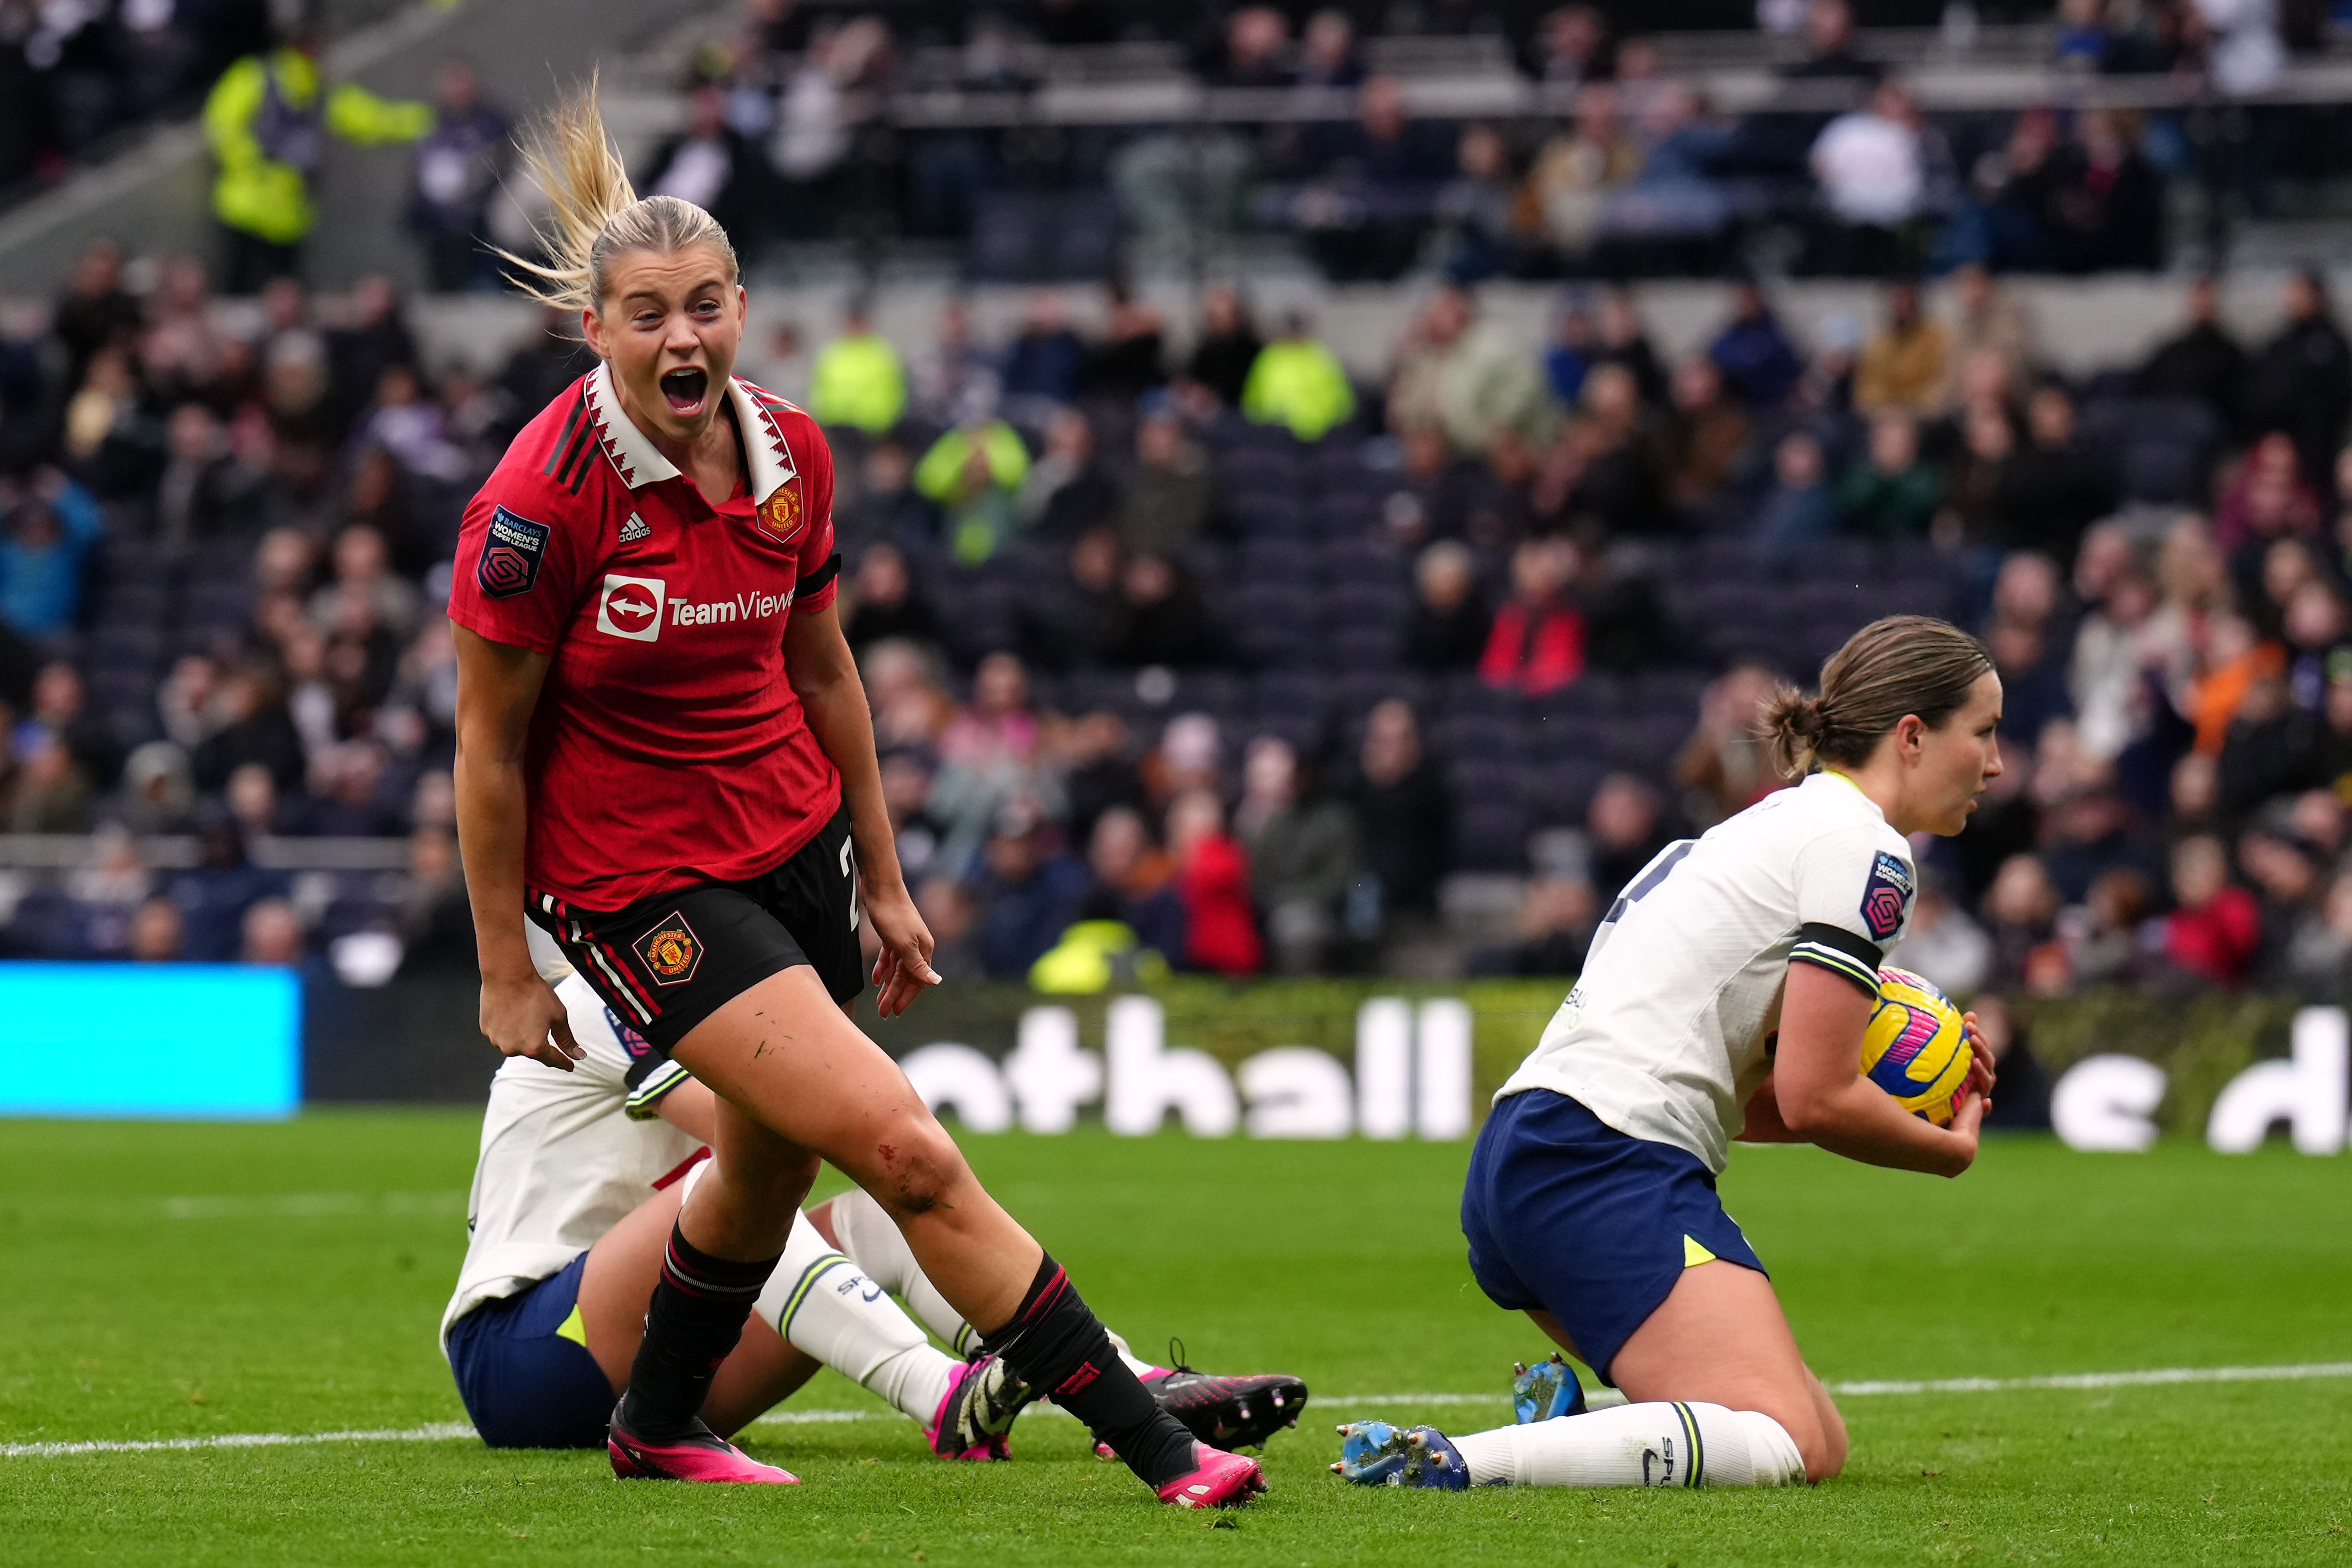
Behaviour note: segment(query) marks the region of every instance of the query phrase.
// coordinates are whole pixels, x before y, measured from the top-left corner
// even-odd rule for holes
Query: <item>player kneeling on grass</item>
[[[1521,1425],[1458,1437],[1374,1421],[1347,1426],[1339,1472],[1363,1484],[1637,1486],[1775,1485],[1836,1476],[1848,1453],[1841,1415],[1804,1362],[1761,1264],[1716,1194],[1730,1141],[1808,1142],[1866,1163],[1957,1176],[1972,1163],[1993,1075],[1979,1049],[1948,1128],[1909,1112],[1858,1070],[1885,952],[1902,937],[1916,883],[1907,835],[1959,833],[2000,763],[1995,736],[2002,689],[1982,645],[1939,620],[1894,616],[1861,629],[1822,668],[1819,697],[1783,691],[1764,716],[1779,760],[1803,782],[1660,854],[1622,891],[1598,931],[1584,972],[1536,1048],[1499,1092],[1473,1153],[1461,1214],[1474,1276],[1497,1305],[1520,1310],[1627,1395],[1628,1405],[1580,1415],[1573,1375],[1558,1361],[1521,1377]]]
[[[684,1199],[705,1170],[716,1109],[710,1092],[674,1062],[660,1059],[541,942],[533,953],[554,983],[583,1055],[568,1073],[527,1058],[509,1058],[494,1078],[469,1209],[469,1248],[441,1333],[470,1418],[492,1447],[602,1447],[614,1398],[627,1381],[670,1231]],[[1034,1394],[995,1355],[943,1353],[884,1291],[896,1291],[934,1332],[961,1353],[980,1339],[919,1269],[896,1226],[869,1197],[855,1190],[793,1219],[782,1258],[761,1291],[745,1335],[719,1365],[701,1414],[716,1433],[731,1435],[828,1364],[916,1421],[934,1452],[947,1458],[1003,1458],[1007,1428]],[[1113,1344],[1160,1405],[1202,1441],[1223,1447],[1258,1446],[1297,1417],[1307,1397],[1304,1383],[1288,1376],[1223,1377],[1145,1364]]]

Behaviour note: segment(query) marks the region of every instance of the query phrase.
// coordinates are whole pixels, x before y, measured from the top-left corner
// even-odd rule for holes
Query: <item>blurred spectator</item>
[[[1261,736],[1251,743],[1244,764],[1243,797],[1234,817],[1237,834],[1248,852],[1256,902],[1264,913],[1265,935],[1276,972],[1288,974],[1312,973],[1321,969],[1340,934],[1339,913],[1360,862],[1357,825],[1344,803],[1317,792],[1290,744],[1276,737]]]
[[[2282,431],[2293,439],[2306,483],[2324,492],[2334,481],[2333,467],[2352,410],[2352,348],[2335,319],[2324,278],[2315,270],[2305,270],[2290,279],[2284,296],[2285,320],[2279,332],[2253,356],[2242,385],[2243,414],[2248,428],[2257,432]]]
[[[74,626],[81,609],[85,560],[103,533],[99,509],[85,489],[50,471],[37,478],[30,490],[0,488],[0,619],[23,637],[38,641],[52,638]]]
[[[896,426],[907,407],[907,383],[904,366],[895,347],[872,329],[863,301],[853,300],[845,310],[842,332],[818,353],[811,370],[810,411],[822,424],[848,426],[877,438]]]
[[[445,828],[421,826],[410,836],[407,885],[397,917],[403,952],[401,973],[446,973],[456,974],[477,972],[477,945],[471,912],[458,859],[455,835]]]
[[[2213,543],[2222,552],[2235,553],[2265,549],[2273,541],[2290,536],[2316,534],[2321,522],[2319,500],[2305,481],[2293,439],[2287,433],[2275,431],[2256,440],[2221,495],[2213,515]]]
[[[2061,896],[2042,859],[2032,853],[2013,854],[2001,863],[1984,900],[1983,911],[1993,945],[1995,986],[2013,986],[2023,978],[2032,953],[2053,937]]]
[[[1949,337],[1943,326],[1923,314],[1916,283],[1902,280],[1889,285],[1885,293],[1886,323],[1864,346],[1855,369],[1853,400],[1856,411],[1868,415],[1892,409],[1923,418],[1940,413],[1948,400],[1952,363]]]
[[[1780,407],[1802,374],[1802,361],[1757,284],[1743,279],[1732,284],[1732,316],[1710,344],[1707,353],[1732,394],[1757,410]]]
[[[1951,352],[1955,363],[1966,363],[1974,356],[1990,355],[2000,363],[2004,400],[2018,400],[2025,392],[2040,354],[2032,314],[1979,263],[1971,262],[1956,268],[1951,276],[1952,292]]]
[[[670,195],[690,203],[711,214],[740,247],[751,248],[764,214],[761,158],[746,138],[727,121],[727,93],[715,83],[695,88],[688,96],[686,122],[681,132],[660,144],[650,161],[643,189],[646,195]]]
[[[1391,280],[1408,268],[1418,255],[1427,226],[1430,203],[1453,162],[1453,142],[1441,127],[1412,119],[1398,79],[1385,74],[1366,77],[1358,90],[1358,113],[1355,121],[1311,124],[1301,139],[1307,183],[1291,199],[1289,216],[1308,252],[1327,276],[1336,280]]]
[[[237,960],[247,965],[299,966],[304,957],[304,934],[302,924],[292,905],[281,898],[267,898],[253,903],[244,913]]]
[[[1330,350],[1313,337],[1306,316],[1294,312],[1285,318],[1281,334],[1257,353],[1249,366],[1237,404],[1245,416],[1255,423],[1283,425],[1302,441],[1317,441],[1354,415],[1356,399],[1345,371]]]
[[[2050,384],[2034,392],[2027,408],[2028,439],[2016,449],[2002,476],[2002,500],[2007,520],[2002,542],[2045,552],[2062,561],[2072,559],[2087,527],[2112,510],[2116,499],[2107,465],[2079,438],[2074,401],[2063,387]]]
[[[1600,236],[1607,200],[1642,172],[1643,152],[1618,118],[1616,93],[1605,84],[1586,85],[1575,95],[1572,121],[1540,147],[1527,180],[1525,200],[1533,205],[1544,238],[1565,257],[1583,258]]]
[[[1756,511],[1751,527],[1755,539],[1769,553],[1786,558],[1798,556],[1813,545],[1834,535],[1840,516],[1839,496],[1829,481],[1824,454],[1819,438],[1807,430],[1798,430],[1781,437],[1774,449],[1772,480]]]
[[[307,25],[296,26],[280,47],[236,60],[215,84],[204,106],[203,123],[217,168],[211,202],[225,241],[224,287],[232,294],[250,294],[269,278],[299,272],[299,247],[316,218],[308,184],[321,162],[328,133],[362,146],[417,141],[434,128],[434,110],[425,103],[385,100],[348,81],[328,88],[320,76],[318,34]]]
[[[158,740],[133,748],[124,763],[121,795],[115,809],[126,827],[138,834],[181,833],[188,828],[194,800],[187,752],[171,741]]]
[[[1373,707],[1347,794],[1363,835],[1365,868],[1378,886],[1384,916],[1426,917],[1435,914],[1438,885],[1451,858],[1452,796],[1433,763],[1424,753],[1412,708],[1401,699],[1389,699]]]
[[[1202,597],[1189,575],[1166,555],[1146,552],[1130,557],[1119,572],[1118,598],[1103,655],[1105,662],[1119,668],[1136,668],[1155,666],[1186,669],[1213,660],[1217,651],[1216,633]]]
[[[1653,409],[1664,403],[1668,390],[1668,378],[1663,362],[1650,340],[1630,290],[1619,285],[1602,292],[1595,324],[1594,365],[1617,364],[1632,376],[1641,402]]]
[[[494,289],[498,285],[498,268],[482,238],[488,233],[489,208],[507,167],[512,127],[507,117],[483,100],[478,75],[469,61],[445,60],[436,74],[435,124],[418,143],[408,222],[424,244],[429,285],[436,290]]]
[[[1061,572],[1030,586],[1016,607],[1019,649],[1028,662],[1045,668],[1064,670],[1106,658],[1120,632],[1122,615],[1118,593],[1124,557],[1116,530],[1109,526],[1089,528],[1069,544]]]
[[[64,749],[88,784],[101,791],[112,789],[121,768],[122,752],[108,726],[89,712],[87,689],[79,671],[68,662],[54,661],[41,667],[34,680],[29,712],[18,730],[16,744],[20,755],[30,751],[37,741],[54,742]]]
[[[1493,623],[1478,587],[1475,558],[1459,542],[1443,541],[1426,547],[1415,563],[1415,600],[1405,629],[1404,652],[1408,662],[1427,671],[1441,672],[1475,668],[1486,651]]]
[[[222,814],[207,816],[198,827],[200,858],[196,867],[173,878],[167,891],[186,921],[183,941],[185,957],[201,962],[227,962],[235,956],[246,910],[263,899],[284,896],[288,880],[283,874],[254,866],[247,858],[244,837],[233,819]]]
[[[1563,405],[1573,405],[1580,395],[1583,382],[1601,352],[1597,331],[1590,311],[1580,302],[1571,301],[1559,314],[1555,341],[1546,351],[1542,362],[1545,379],[1553,397]]]
[[[1669,500],[1685,514],[1706,511],[1725,496],[1748,449],[1754,426],[1745,407],[1727,394],[1723,374],[1712,359],[1694,357],[1676,367],[1672,388],[1675,423],[1670,463]]]
[[[1522,542],[1511,555],[1512,595],[1497,613],[1477,670],[1482,680],[1489,686],[1538,697],[1573,683],[1582,673],[1585,657],[1586,620],[1567,592],[1580,566],[1576,548],[1562,538],[1547,538]]]
[[[1019,981],[1056,942],[1076,913],[1087,886],[1087,873],[1076,862],[1051,850],[1043,841],[1044,826],[1033,810],[1014,805],[1001,813],[984,847],[982,873],[973,885],[973,900],[983,911],[976,940],[982,969],[990,979]]]
[[[1109,399],[1129,403],[1162,385],[1167,379],[1164,324],[1158,311],[1135,297],[1124,274],[1114,273],[1106,283],[1108,315],[1103,336],[1087,348],[1081,365],[1078,390],[1091,399]]]
[[[2183,839],[2171,852],[2171,889],[2176,908],[2164,921],[2164,954],[2175,969],[2209,984],[2233,989],[2243,982],[2258,951],[2261,938],[2260,908],[2252,894],[2231,881],[2228,855],[2221,840],[2205,835]]]
[[[193,776],[197,787],[208,794],[219,790],[237,766],[251,762],[267,768],[282,791],[299,787],[304,773],[305,755],[275,675],[265,667],[241,667],[224,677],[207,706],[207,732],[193,749]]]
[[[1860,52],[1853,38],[1853,17],[1846,0],[1811,0],[1801,8],[1805,53],[1800,59],[1779,68],[1781,77],[1800,80],[1837,80],[1876,81],[1882,68]],[[1790,8],[1779,7],[1781,15]]]
[[[186,921],[180,910],[171,900],[158,896],[142,902],[131,917],[125,944],[126,956],[135,961],[153,963],[173,962],[184,957]]]
[[[113,240],[102,238],[92,241],[78,258],[66,287],[52,308],[51,329],[67,353],[63,377],[69,385],[81,383],[94,356],[105,348],[125,346],[138,336],[144,321],[140,300],[123,287],[121,254]]]
[[[1773,672],[1756,663],[1742,663],[1709,683],[1701,698],[1696,727],[1672,763],[1672,777],[1683,788],[1684,814],[1703,829],[1745,808],[1784,783],[1771,767],[1760,726],[1763,706],[1780,683]]]
[[[1552,455],[1547,482],[1537,486],[1537,505],[1570,525],[1589,518],[1611,535],[1657,532],[1669,524],[1664,471],[1669,459],[1656,417],[1645,407],[1635,374],[1622,363],[1604,360],[1586,376],[1575,418]]]
[[[1209,390],[1225,408],[1244,407],[1244,390],[1264,345],[1237,288],[1222,282],[1207,289],[1201,299],[1201,328],[1185,364],[1185,374]],[[1280,416],[1250,411],[1250,416],[1262,422],[1290,423]],[[1319,428],[1302,439],[1314,439],[1321,433]]]
[[[1927,126],[1916,104],[1902,85],[1891,79],[1879,83],[1864,108],[1836,117],[1822,131],[1811,150],[1809,162],[1834,225],[1822,235],[1824,268],[1844,274],[1882,272],[1916,262],[1922,243],[1915,226],[1928,212],[1931,192]]]
[[[875,542],[860,555],[845,597],[852,605],[844,623],[844,634],[854,652],[861,653],[873,643],[887,638],[903,638],[926,643],[938,641],[938,619],[929,601],[914,585],[904,552],[895,543]]]
[[[1044,451],[1031,466],[1018,495],[1018,509],[1025,528],[1033,536],[1065,542],[1112,518],[1119,505],[1120,489],[1097,455],[1093,426],[1085,414],[1076,408],[1056,409],[1045,426]]]
[[[1120,501],[1117,521],[1122,541],[1130,551],[1174,556],[1200,538],[1209,521],[1215,502],[1214,489],[1203,454],[1187,438],[1182,425],[1173,414],[1164,412],[1147,416],[1136,428],[1136,464]]]
[[[2159,343],[2137,374],[2137,389],[2148,395],[2195,397],[2226,417],[2235,416],[2248,363],[2246,353],[2221,321],[2219,288],[2213,277],[2205,274],[2191,281],[2185,299],[2187,323],[2179,332]]]
[[[1517,941],[1507,946],[1474,953],[1467,965],[1472,974],[1559,977],[1574,975],[1582,969],[1602,909],[1591,880],[1550,875],[1531,881],[1521,901],[1515,919]]]
[[[173,409],[165,425],[166,460],[154,491],[152,532],[156,543],[171,550],[239,529],[247,520],[244,510],[251,490],[251,479],[230,452],[219,419],[204,404],[189,401]]]
[[[7,824],[11,833],[65,834],[83,832],[89,827],[89,784],[60,739],[37,731],[28,743],[18,742],[13,779],[9,781]]]
[[[1085,358],[1084,345],[1068,322],[1066,303],[1058,291],[1040,289],[1028,297],[1018,332],[1004,352],[1002,383],[1003,395],[1016,411],[1029,405],[1061,405],[1076,401]]]
[[[1093,880],[1080,900],[1078,920],[1115,920],[1131,929],[1143,948],[1156,951],[1172,963],[1181,961],[1186,952],[1187,932],[1184,905],[1174,885],[1175,862],[1153,844],[1141,814],[1129,807],[1115,806],[1101,814],[1088,840],[1087,863]]]
[[[1096,821],[1107,811],[1120,805],[1144,811],[1149,801],[1141,773],[1129,755],[1127,724],[1115,710],[1099,709],[1074,720],[1067,729],[1062,751],[1062,791],[1066,802],[1068,830],[1076,840],[1090,842]]]
[[[1020,514],[1014,500],[1029,471],[1029,456],[1017,432],[989,405],[977,403],[924,454],[914,469],[913,489],[940,510],[944,537],[957,558],[970,566],[986,560],[1019,532]]]
[[[1169,846],[1178,868],[1175,889],[1182,903],[1186,938],[1182,955],[1186,967],[1238,979],[1255,975],[1264,965],[1264,947],[1257,930],[1249,863],[1240,843],[1224,831],[1223,806],[1213,791],[1195,788],[1179,795],[1170,805],[1167,815]]]
[[[1353,20],[1341,9],[1328,7],[1311,14],[1302,32],[1297,80],[1299,86],[1321,88],[1350,88],[1360,85],[1365,74]]]
[[[1587,834],[1591,881],[1597,886],[1618,889],[1626,887],[1674,837],[1665,821],[1663,804],[1654,787],[1642,778],[1622,772],[1611,773],[1596,791],[1587,813]]]
[[[989,400],[1001,396],[1001,384],[992,356],[975,336],[968,300],[953,294],[943,303],[929,348],[918,358],[913,378],[914,400],[919,412],[938,421],[950,421],[976,400]]]
[[[1578,87],[1609,79],[1613,69],[1613,52],[1607,22],[1596,6],[1581,3],[1563,5],[1540,18],[1521,60],[1528,74],[1539,82],[1559,87]]]
[[[1921,457],[1917,421],[1899,407],[1889,407],[1871,419],[1866,457],[1848,471],[1837,489],[1839,518],[1847,531],[1888,542],[1924,540],[1943,500],[1942,478]]]
[[[2352,985],[2352,876],[2339,875],[2327,885],[2316,910],[2306,915],[2293,931],[2281,966],[2281,977],[2292,989],[2318,1003],[2337,1004]]]

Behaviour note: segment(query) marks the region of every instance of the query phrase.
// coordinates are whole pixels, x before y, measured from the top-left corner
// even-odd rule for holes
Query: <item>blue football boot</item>
[[[1339,1425],[1337,1431],[1343,1438],[1342,1458],[1331,1465],[1331,1471],[1358,1485],[1381,1485],[1455,1490],[1466,1489],[1470,1484],[1467,1467],[1451,1439],[1427,1425],[1403,1428],[1382,1420]]]
[[[1585,1413],[1587,1405],[1580,1382],[1561,1354],[1555,1351],[1549,1359],[1531,1367],[1515,1363],[1512,1395],[1517,1423],[1526,1424]]]

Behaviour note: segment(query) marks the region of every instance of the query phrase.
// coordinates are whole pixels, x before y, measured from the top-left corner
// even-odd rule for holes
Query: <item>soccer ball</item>
[[[1861,1057],[1861,1072],[1909,1110],[1938,1126],[1949,1126],[1955,1113],[1955,1101],[1971,1066],[1973,1050],[1965,1036],[1960,1011],[1935,984],[1916,973],[1890,966],[1879,970],[1878,1003],[1867,1025]]]

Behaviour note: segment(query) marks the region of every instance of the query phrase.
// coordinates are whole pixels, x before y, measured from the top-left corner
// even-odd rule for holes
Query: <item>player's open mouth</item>
[[[660,379],[659,385],[666,401],[673,412],[686,416],[698,412],[706,395],[709,380],[707,371],[697,367],[687,367],[665,373]]]

